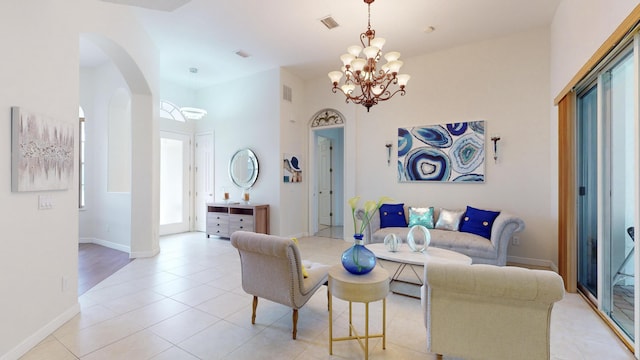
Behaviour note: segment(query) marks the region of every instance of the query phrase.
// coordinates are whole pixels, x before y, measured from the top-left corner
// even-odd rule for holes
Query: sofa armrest
[[[491,239],[492,244],[497,250],[498,257],[497,261],[497,265],[502,266],[506,265],[507,248],[514,234],[515,233],[524,230],[525,224],[523,220],[511,214],[505,212],[501,212],[494,222],[492,228],[491,235]]]

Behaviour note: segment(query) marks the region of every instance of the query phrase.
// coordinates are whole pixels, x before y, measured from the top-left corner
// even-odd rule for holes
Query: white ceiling
[[[111,2],[135,4],[133,9],[160,52],[160,72],[163,79],[190,87],[202,87],[278,67],[283,67],[305,79],[321,76],[342,66],[338,56],[346,51],[347,46],[359,43],[359,34],[367,29],[367,7],[363,0],[190,0],[164,0],[173,3],[187,3],[172,11],[149,10],[159,0],[105,0]],[[560,0],[377,0],[371,6],[371,24],[377,35],[388,39],[384,51],[399,50],[404,58],[517,32],[548,26]],[[340,25],[331,31],[318,20],[330,14]],[[249,53],[251,57],[243,59],[234,53],[239,50]],[[189,72],[189,67],[197,67],[200,71],[195,75]],[[429,34],[423,30],[432,25],[436,30]],[[81,64],[86,64],[82,54]],[[87,49],[81,44],[82,53]]]

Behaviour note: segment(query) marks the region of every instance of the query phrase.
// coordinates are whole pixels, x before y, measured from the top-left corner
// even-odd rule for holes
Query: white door
[[[318,136],[318,218],[319,226],[332,226],[332,185],[331,152],[332,148],[331,139],[322,136]]]
[[[190,136],[185,134],[166,132],[160,132],[160,146],[161,150],[160,159],[160,234],[163,235],[189,231],[190,227],[190,158]]]
[[[206,230],[206,203],[210,202],[214,202],[214,168],[213,163],[214,159],[213,154],[213,133],[196,134],[195,147],[195,208],[194,212],[195,216],[195,230],[205,232]]]

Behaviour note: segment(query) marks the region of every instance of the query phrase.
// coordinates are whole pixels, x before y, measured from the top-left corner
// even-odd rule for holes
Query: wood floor
[[[79,261],[78,284],[78,296],[83,294],[97,284],[133,260],[129,258],[129,254],[121,251],[116,250],[99,245],[88,243],[81,243],[79,246]]]

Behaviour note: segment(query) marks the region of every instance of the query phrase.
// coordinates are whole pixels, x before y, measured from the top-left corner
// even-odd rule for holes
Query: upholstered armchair
[[[422,289],[422,301],[427,331],[427,349],[441,358],[441,354],[463,358],[467,360],[480,359],[501,360],[524,359],[533,360],[550,358],[550,318],[553,304],[564,297],[564,285],[561,277],[552,271],[532,270],[515,267],[501,267],[480,264],[474,265],[430,262],[425,265],[424,282]]]
[[[305,262],[305,272],[309,275],[305,278],[303,274],[303,265],[298,248],[292,239],[276,236],[243,231],[236,231],[231,236],[231,244],[238,249],[241,261],[242,277],[242,286],[244,291],[253,296],[253,305],[251,323],[255,324],[258,301],[259,297],[293,308],[292,323],[292,338],[296,340],[297,330],[298,310],[312,297],[319,287],[327,282],[329,266],[309,262]]]

